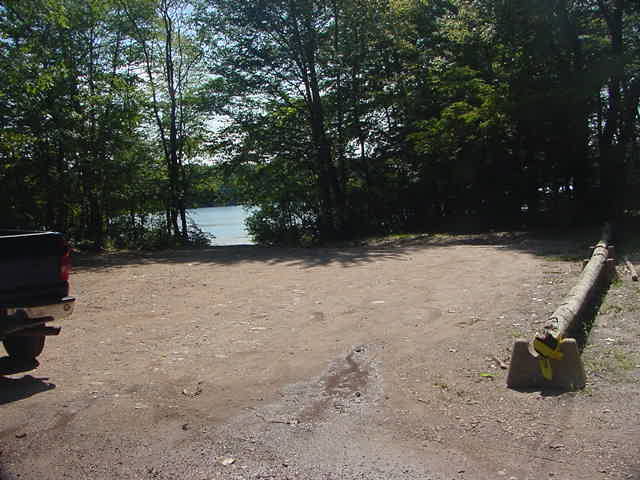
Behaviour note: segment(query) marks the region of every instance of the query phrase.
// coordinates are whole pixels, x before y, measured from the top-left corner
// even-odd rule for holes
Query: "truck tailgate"
[[[61,234],[53,232],[15,233],[0,231],[0,306],[9,306],[27,298],[32,299],[62,297],[68,294],[68,283],[60,279],[60,260],[67,248]]]

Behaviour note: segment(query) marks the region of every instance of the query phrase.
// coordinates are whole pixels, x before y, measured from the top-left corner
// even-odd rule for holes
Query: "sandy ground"
[[[501,362],[508,362],[515,337],[530,336],[568,291],[579,275],[579,264],[551,254],[539,242],[523,237],[476,241],[411,241],[340,249],[267,249],[255,247],[228,247],[150,254],[113,254],[79,259],[71,280],[78,307],[59,337],[49,338],[37,370],[0,377],[0,479],[337,479],[640,479],[638,314],[629,307],[637,301],[638,287],[619,280],[610,292],[584,356],[590,378],[586,390],[574,393],[507,390]]]

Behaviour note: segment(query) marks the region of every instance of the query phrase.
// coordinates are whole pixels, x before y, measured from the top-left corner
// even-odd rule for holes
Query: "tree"
[[[190,15],[194,5],[188,0],[166,0],[130,1],[120,0],[133,29],[133,35],[142,53],[142,67],[146,75],[146,88],[151,98],[150,105],[168,176],[166,211],[168,234],[180,236],[184,242],[188,239],[188,227],[186,213],[186,201],[189,185],[185,163],[196,154],[194,144],[203,130],[202,118],[198,114],[194,91],[198,86],[198,71],[202,55],[192,30]]]
[[[637,59],[640,52],[638,45],[639,36],[637,26],[640,16],[640,7],[636,2],[621,0],[598,0],[598,13],[605,23],[608,40],[608,48],[606,54],[608,76],[605,89],[601,93],[606,107],[601,117],[598,135],[598,143],[600,158],[601,183],[609,203],[607,213],[610,218],[619,218],[625,211],[625,194],[627,190],[628,165],[631,161],[631,154],[634,143],[640,97],[640,65]]]
[[[317,217],[319,230],[324,238],[334,238],[343,227],[344,191],[339,178],[333,141],[329,136],[328,97],[335,88],[329,75],[327,53],[332,41],[327,34],[336,14],[330,2],[311,0],[293,2],[285,1],[238,2],[231,0],[209,1],[210,24],[215,24],[218,38],[213,40],[217,46],[213,55],[216,63],[213,73],[223,78],[231,93],[230,98],[244,101],[234,116],[238,119],[250,116],[250,109],[257,109],[263,112],[275,103],[284,108],[303,109],[301,118],[308,132],[310,150],[305,155],[311,168],[310,174],[316,178],[315,188],[317,196],[313,209]]]
[[[4,101],[0,110],[0,151],[5,165],[2,180],[8,203],[3,206],[3,217],[9,226],[45,227],[68,231],[73,235],[90,239],[98,246],[102,245],[108,218],[114,215],[111,204],[123,191],[122,174],[136,171],[135,157],[130,154],[132,149],[139,149],[137,102],[134,79],[123,66],[127,63],[124,33],[117,28],[115,6],[108,2],[61,1],[54,2],[28,2],[6,1],[0,12],[0,32],[4,47],[0,58],[7,81],[0,87]]]
[[[28,2],[5,0],[0,6],[0,63],[4,76],[0,89],[0,184],[6,194],[0,213],[8,226],[56,227],[99,247],[111,241],[121,245],[189,241],[187,206],[222,197],[214,192],[232,186],[233,198],[261,207],[250,223],[256,237],[268,243],[325,241],[368,234],[449,226],[471,216],[483,224],[537,224],[558,217],[616,217],[637,207],[626,192],[640,181],[638,104],[640,99],[639,4],[628,0],[287,0],[35,0]]]

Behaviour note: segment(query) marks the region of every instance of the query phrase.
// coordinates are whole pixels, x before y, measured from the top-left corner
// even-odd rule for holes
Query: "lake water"
[[[240,245],[253,244],[246,230],[244,223],[245,219],[252,213],[243,206],[229,206],[227,207],[208,207],[188,210],[188,214],[192,219],[204,232],[212,234],[216,237],[212,242],[212,245],[222,246],[225,245]]]

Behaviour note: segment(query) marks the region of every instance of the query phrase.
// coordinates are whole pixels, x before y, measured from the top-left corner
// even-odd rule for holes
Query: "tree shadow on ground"
[[[74,270],[79,272],[157,263],[176,264],[183,264],[188,263],[195,264],[230,265],[257,262],[271,264],[286,264],[308,268],[320,267],[332,264],[338,264],[347,267],[370,263],[380,260],[389,259],[401,259],[407,256],[407,252],[400,248],[351,247],[313,248],[293,248],[250,246],[221,246],[201,249],[180,249],[157,252],[125,252],[96,255],[84,255],[74,256]]]
[[[244,246],[221,246],[198,249],[180,249],[152,252],[123,252],[96,254],[76,254],[73,260],[75,271],[96,271],[113,268],[156,263],[177,264],[191,263],[196,264],[229,265],[258,262],[276,265],[281,264],[311,268],[335,264],[350,267],[362,265],[382,260],[410,260],[411,254],[421,250],[457,246],[492,246],[544,257],[551,261],[578,261],[590,254],[589,247],[599,240],[599,228],[586,229],[502,232],[447,232],[407,235],[363,242],[351,242],[346,244],[313,248]]]

